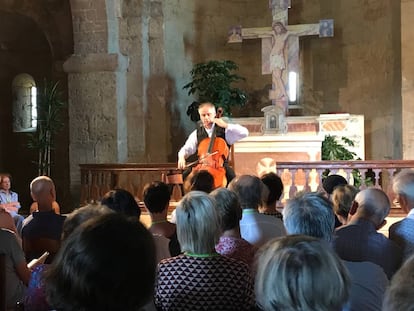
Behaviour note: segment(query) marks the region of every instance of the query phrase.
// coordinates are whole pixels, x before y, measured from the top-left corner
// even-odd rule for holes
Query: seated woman
[[[18,197],[18,193],[11,191],[11,175],[3,173],[0,176],[0,208],[7,210],[13,218],[18,231],[19,233],[24,219],[25,218],[17,213],[21,207]]]
[[[118,188],[108,191],[101,200],[101,204],[106,206],[118,213],[124,214],[128,217],[133,217],[139,219],[141,212],[140,208],[137,202],[132,194],[126,190]]]
[[[25,311],[36,311],[51,310],[46,299],[45,286],[45,274],[49,266],[48,264],[42,264],[33,269],[25,297],[24,302]],[[70,235],[76,229],[83,223],[104,214],[112,213],[114,212],[105,206],[97,205],[89,205],[76,209],[67,216],[63,225],[62,238],[63,244]]]
[[[168,209],[171,196],[168,186],[164,182],[155,181],[144,186],[143,195],[145,206],[149,213],[151,220],[151,224],[148,229],[153,235],[166,237],[169,241],[169,254],[172,256],[163,257],[165,256],[157,256],[166,258],[179,255],[181,251],[176,232],[176,225],[168,221],[167,218]]]
[[[216,201],[209,195],[200,191],[192,191],[183,197],[177,207],[177,235],[184,254],[160,261],[155,293],[155,304],[158,310],[198,310],[201,306],[205,310],[250,310],[254,304],[252,281],[249,268],[246,264],[221,255],[214,250],[221,233],[220,217],[215,208]]]
[[[192,171],[187,177],[184,182],[184,192],[187,193],[195,190],[202,191],[208,193],[210,193],[214,188],[214,177],[206,170],[200,170],[198,171]]]
[[[226,188],[218,188],[211,193],[211,195],[216,201],[216,208],[221,218],[221,222],[222,234],[215,248],[218,253],[231,258],[245,262],[251,267],[254,261],[254,258],[257,248],[242,238],[241,236],[239,223],[242,217],[242,212],[239,201],[236,194]]]
[[[271,172],[264,174],[261,178],[261,180],[266,187],[268,191],[268,195],[265,199],[261,207],[259,207],[259,212],[267,215],[271,215],[278,218],[282,219],[283,217],[281,213],[276,209],[276,205],[278,201],[281,197],[283,193],[284,188],[283,183],[281,179],[276,173]]]
[[[360,191],[352,185],[339,185],[333,190],[332,197],[332,201],[335,214],[338,219],[342,225],[346,225],[348,222],[348,215],[350,210],[352,206],[356,195]]]
[[[16,227],[13,219],[11,215],[4,209],[0,207],[0,228],[5,229],[7,229],[13,232],[18,236]],[[21,240],[19,237],[20,243],[19,243],[21,246]]]
[[[6,303],[7,309],[13,310],[17,302],[22,300],[28,283],[29,281],[31,272],[28,268],[24,253],[17,240],[15,232],[1,228],[0,231],[0,254],[5,254],[5,262],[6,292]]]
[[[287,310],[292,311],[316,310],[321,311],[341,311],[348,300],[350,288],[350,281],[346,269],[338,257],[326,242],[305,235],[291,235],[282,238],[278,238],[267,243],[259,250],[257,262],[257,271],[255,285],[256,300],[260,310],[271,311]]]
[[[200,170],[198,171],[194,170],[187,176],[184,182],[184,192],[187,193],[191,191],[201,191],[206,193],[210,193],[214,188],[214,177],[206,170]],[[176,224],[176,211],[174,210],[171,215],[171,222]]]
[[[138,310],[151,300],[153,292],[156,266],[155,261],[155,250],[152,236],[146,228],[136,219],[126,217],[117,213],[109,213],[90,220],[83,224],[69,236],[56,258],[47,271],[45,280],[47,297],[54,309],[63,311],[74,310],[114,310]]]

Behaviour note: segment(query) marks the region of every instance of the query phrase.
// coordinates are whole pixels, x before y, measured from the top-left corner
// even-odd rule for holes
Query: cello
[[[226,141],[222,138],[216,137],[217,129],[216,125],[211,136],[204,139],[199,143],[198,150],[198,164],[191,170],[193,171],[206,170],[213,176],[214,180],[214,188],[225,187],[227,183],[226,171],[223,165],[229,154],[229,149]],[[222,118],[223,109],[218,107],[216,118]]]

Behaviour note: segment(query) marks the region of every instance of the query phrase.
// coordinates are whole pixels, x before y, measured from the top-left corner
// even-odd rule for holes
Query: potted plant
[[[60,118],[60,114],[62,109],[66,104],[59,89],[59,82],[49,81],[45,79],[43,85],[38,89],[37,106],[37,124],[36,131],[28,134],[29,136],[28,147],[38,151],[38,159],[36,163],[38,170],[38,176],[45,175],[50,176],[51,160],[51,150],[53,150],[54,144],[54,137],[56,134],[64,125]]]
[[[355,153],[347,149],[346,146],[352,147],[356,144],[352,140],[346,137],[337,138],[336,136],[327,135],[322,143],[322,154],[321,156],[322,160],[361,160]],[[372,183],[371,177],[365,175],[365,181],[361,173],[358,169],[353,169],[352,174],[354,181],[354,186],[358,187],[362,185],[363,181],[367,185],[371,185]],[[322,174],[324,178],[329,175],[330,170],[325,170]]]
[[[207,62],[196,64],[190,72],[192,80],[182,88],[188,90],[188,95],[194,95],[198,99],[191,104],[190,104],[187,110],[187,113],[193,121],[199,120],[199,116],[197,110],[199,103],[204,102],[211,102],[217,106],[223,108],[224,115],[231,115],[231,106],[243,106],[247,100],[247,96],[244,91],[232,85],[234,83],[241,81],[246,79],[232,72],[238,70],[238,66],[234,62],[229,60],[217,61],[212,60]]]

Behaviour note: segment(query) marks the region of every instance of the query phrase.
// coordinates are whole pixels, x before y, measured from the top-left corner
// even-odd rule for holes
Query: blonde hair
[[[256,300],[261,309],[267,311],[273,310],[308,311],[314,310],[325,311],[341,310],[343,305],[347,302],[349,295],[350,281],[346,269],[338,257],[326,242],[312,237],[301,235],[291,235],[268,242],[260,250],[257,256],[257,271],[255,284]]]

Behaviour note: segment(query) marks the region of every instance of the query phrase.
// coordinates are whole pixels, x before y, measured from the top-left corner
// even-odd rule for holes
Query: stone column
[[[414,16],[414,0],[401,0],[401,53],[402,57],[401,61],[402,73],[402,123],[403,127],[402,131],[403,141],[403,159],[414,159],[414,122],[412,121],[414,117],[414,59],[412,56],[414,52],[414,29],[412,26],[412,16]]]
[[[70,180],[72,197],[76,203],[79,195],[80,183],[80,174],[79,163],[110,163],[125,162],[127,153],[126,146],[126,91],[125,80],[128,63],[128,59],[119,52],[118,18],[120,13],[118,0],[71,0],[74,38],[74,53],[63,65],[64,71],[68,73],[70,142],[69,146]]]

